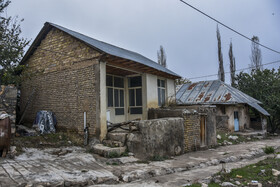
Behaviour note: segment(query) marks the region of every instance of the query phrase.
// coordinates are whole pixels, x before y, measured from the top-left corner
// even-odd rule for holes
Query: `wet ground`
[[[87,153],[85,149],[78,147],[55,148],[41,149],[30,148],[26,149],[24,153],[18,156],[14,159],[0,159],[0,186],[36,186],[40,185],[47,186],[73,186],[77,185],[84,186],[89,186],[93,185],[100,186],[109,186],[113,185],[124,186],[178,186],[202,180],[221,170],[221,161],[226,162],[229,169],[232,168],[244,166],[266,158],[262,148],[266,146],[272,146],[276,148],[280,145],[280,139],[277,138],[269,140],[263,140],[242,144],[218,147],[217,149],[213,149],[188,153],[169,160],[145,163],[138,162],[122,164],[106,164],[107,161],[101,161],[94,155]],[[128,157],[127,160],[134,160]]]

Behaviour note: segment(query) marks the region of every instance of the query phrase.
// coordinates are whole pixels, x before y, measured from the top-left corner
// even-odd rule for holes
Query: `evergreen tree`
[[[166,60],[166,54],[164,49],[163,46],[160,46],[160,49],[157,53],[158,59],[158,63],[164,67],[167,67]]]
[[[262,70],[262,57],[261,50],[259,46],[259,38],[257,36],[253,36],[251,40],[252,40],[251,47],[251,53],[250,60],[251,58],[251,63],[250,67],[253,69],[258,70]]]
[[[231,86],[235,87],[235,75],[236,69],[235,58],[233,54],[233,51],[232,42],[230,42],[229,54],[230,66],[230,70],[231,82]]]
[[[18,17],[4,16],[4,12],[7,8],[11,2],[10,0],[0,0],[0,84],[15,84],[18,76],[22,68],[21,66],[18,66],[21,59],[24,53],[24,49],[29,42],[26,38],[21,37],[22,30],[20,24],[24,19],[19,20]]]
[[[216,30],[218,45],[218,56],[219,64],[218,75],[218,79],[224,82],[225,82],[225,75],[223,63],[223,56],[221,46],[221,39],[220,32],[217,24],[217,30]]]

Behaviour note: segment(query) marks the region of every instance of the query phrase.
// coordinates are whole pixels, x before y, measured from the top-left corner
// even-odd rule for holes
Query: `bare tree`
[[[230,70],[231,82],[231,86],[233,86],[234,88],[235,84],[235,77],[236,67],[235,58],[233,54],[233,51],[232,42],[230,42],[229,54],[230,66]]]
[[[166,61],[166,54],[164,49],[163,46],[160,45],[160,49],[157,53],[158,59],[158,63],[163,66],[166,67],[167,66]]]
[[[262,58],[261,49],[259,47],[259,38],[257,36],[253,36],[251,40],[252,41],[251,46],[251,57],[250,55],[251,62],[250,66],[252,69],[261,70],[262,70]]]
[[[218,54],[219,64],[218,75],[218,79],[224,82],[225,82],[225,76],[223,62],[223,56],[221,46],[221,39],[220,32],[217,24],[217,30],[216,30],[218,45]]]

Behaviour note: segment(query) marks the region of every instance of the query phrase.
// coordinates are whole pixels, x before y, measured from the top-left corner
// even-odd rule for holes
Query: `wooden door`
[[[206,120],[205,116],[201,116],[200,125],[200,144],[202,147],[205,146],[206,142],[206,123],[205,119]]]

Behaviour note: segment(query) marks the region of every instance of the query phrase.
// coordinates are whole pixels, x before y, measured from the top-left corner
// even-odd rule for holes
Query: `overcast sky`
[[[207,75],[216,74],[218,70],[217,43],[216,34],[216,23],[177,0],[13,0],[8,8],[7,14],[12,16],[17,15],[21,18],[25,19],[22,24],[23,36],[33,41],[46,21],[54,23],[97,39],[123,48],[137,52],[157,62],[157,51],[160,45],[164,46],[167,56],[167,67],[183,77],[190,78]],[[254,35],[258,36],[261,43],[280,52],[280,0],[185,0],[187,2],[245,35],[251,38]],[[221,26],[219,26],[221,35],[225,72],[229,71],[229,62],[228,53],[230,40],[233,44],[233,52],[236,59],[237,69],[246,68],[250,63],[250,50],[251,42],[245,39]],[[261,47],[264,63],[280,60],[280,54],[275,53]],[[217,76],[200,79],[192,79],[192,81],[217,79]],[[266,66],[264,68],[278,68],[280,63],[272,65]],[[229,76],[226,76],[226,82],[229,82]]]

